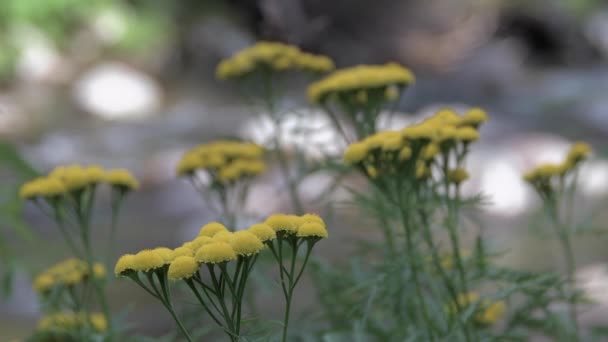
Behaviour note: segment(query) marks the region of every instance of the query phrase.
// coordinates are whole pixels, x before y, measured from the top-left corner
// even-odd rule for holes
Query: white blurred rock
[[[98,65],[87,71],[76,83],[73,89],[73,94],[78,104],[87,111],[94,115],[110,120],[119,120],[143,118],[153,114],[159,110],[161,103],[162,91],[158,83],[151,77],[127,65],[115,61]]]
[[[608,161],[602,160],[591,160],[581,166],[579,181],[580,190],[585,195],[591,197],[598,197],[606,195],[608,192]]]
[[[240,134],[244,137],[269,148],[274,148],[273,137],[278,133],[281,138],[282,147],[286,149],[296,148],[301,151],[307,156],[313,158],[320,158],[327,155],[334,156],[339,155],[343,150],[345,146],[343,139],[339,133],[335,130],[329,118],[322,112],[304,109],[296,113],[286,114],[281,121],[280,125],[277,130],[271,119],[266,116],[253,118],[246,121],[239,130]]]

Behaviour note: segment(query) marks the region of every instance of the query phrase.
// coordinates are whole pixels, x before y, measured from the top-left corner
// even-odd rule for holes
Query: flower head
[[[106,182],[112,185],[121,189],[128,190],[137,190],[139,187],[139,182],[135,178],[128,170],[124,169],[114,169],[106,172],[104,177]]]
[[[301,225],[298,229],[296,236],[304,238],[310,237],[325,238],[329,237],[327,231],[324,225],[319,223],[313,222],[309,222]]]
[[[452,183],[459,184],[463,182],[469,178],[469,174],[466,169],[461,168],[457,168],[448,171],[448,176],[447,174],[448,180]]]
[[[168,275],[169,279],[174,280],[189,278],[195,274],[199,267],[199,265],[195,259],[191,256],[179,256],[172,261],[169,267],[168,271]]]
[[[250,232],[254,235],[257,236],[260,241],[264,242],[273,240],[277,238],[277,233],[268,225],[264,223],[258,223],[253,225],[247,229]]]
[[[116,263],[114,271],[115,275],[121,275],[125,272],[130,270],[134,270],[134,267],[135,255],[131,254],[125,254],[120,257]]]
[[[143,250],[134,255],[133,261],[132,268],[135,271],[140,271],[145,272],[159,268],[165,265],[165,261],[161,255],[162,254],[152,250]]]
[[[227,232],[228,230],[223,224],[216,222],[210,222],[203,226],[200,230],[198,236],[202,236],[213,237],[216,233],[224,231]]]
[[[180,256],[193,256],[195,251],[192,249],[187,247],[181,246],[183,247],[178,247],[174,249],[172,255],[174,259]]]
[[[278,214],[273,214],[266,219],[265,223],[277,232],[284,231],[288,233],[293,233],[297,232],[298,228],[302,222],[302,219],[299,217],[294,215]]]
[[[263,243],[256,235],[249,231],[239,231],[234,233],[230,242],[230,244],[236,254],[240,256],[250,256],[259,253],[264,247]]]
[[[231,261],[236,259],[237,256],[231,245],[225,242],[217,241],[204,245],[198,249],[195,255],[195,259],[200,262],[205,263],[213,264]]]

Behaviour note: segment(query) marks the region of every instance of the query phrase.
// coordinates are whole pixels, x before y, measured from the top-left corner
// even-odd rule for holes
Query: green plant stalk
[[[548,214],[553,224],[556,233],[559,239],[565,257],[566,267],[566,279],[568,283],[570,291],[568,303],[568,313],[572,322],[576,340],[580,340],[580,331],[577,306],[577,301],[573,293],[575,290],[575,283],[576,263],[571,241],[567,228],[561,223],[558,212],[558,202],[555,196],[549,196],[547,203],[548,207]]]
[[[458,291],[441,263],[437,248],[433,241],[431,229],[430,225],[428,221],[427,215],[428,214],[421,210],[418,212],[422,222],[423,237],[432,254],[432,260],[435,267],[438,271],[441,279],[449,294],[453,303],[455,303],[458,313],[462,309],[458,300]],[[471,341],[471,338],[469,330],[465,323],[461,320],[457,318],[457,323],[464,332],[466,341]]]
[[[91,273],[91,282],[96,293],[103,313],[106,318],[108,325],[108,331],[112,331],[111,317],[109,308],[105,294],[98,279],[93,276],[94,257],[93,255],[90,236],[90,228],[91,214],[94,203],[95,188],[94,186],[90,189],[88,201],[83,204],[78,202],[76,209],[77,218],[79,223],[81,236],[84,249],[85,260],[87,264],[89,272]],[[85,193],[80,195],[84,197]]]
[[[468,284],[466,272],[462,258],[460,242],[458,231],[459,219],[458,215],[459,209],[458,205],[460,201],[460,189],[459,185],[455,185],[454,197],[450,199],[450,184],[448,176],[449,172],[449,157],[447,153],[443,153],[443,169],[442,167],[445,192],[446,205],[448,213],[447,218],[447,227],[453,256],[452,257],[455,262],[463,294],[464,293],[468,293]],[[456,155],[457,164],[461,163],[467,150],[466,145],[463,149],[462,154]],[[466,336],[468,337],[470,333],[468,325],[464,322],[465,325],[464,330]],[[476,330],[473,328],[473,334],[477,335]],[[456,297],[456,305],[460,306]]]
[[[224,298],[224,290],[226,278],[224,277],[220,280],[218,280],[214,270],[213,265],[207,264],[212,281],[216,294],[218,300],[221,307],[222,313],[228,329],[224,329],[227,334],[232,341],[238,341],[238,334],[235,334],[235,329],[233,324],[233,320],[227,307]]]
[[[397,194],[400,214],[401,222],[405,232],[407,255],[411,269],[417,298],[422,314],[425,327],[431,341],[435,340],[434,332],[431,323],[426,304],[419,277],[419,266],[417,256],[414,250],[413,236],[412,228],[409,223],[408,216],[405,209],[401,194]]]
[[[122,193],[116,193],[123,190],[118,190],[112,189],[111,212],[111,220],[110,233],[108,241],[109,242],[107,258],[106,263],[109,267],[112,263],[115,256],[116,250],[116,233],[119,213],[120,211],[120,207],[124,194]]]
[[[186,339],[190,342],[194,341],[181,321],[177,315],[175,311],[171,300],[170,293],[169,289],[166,283],[166,277],[159,273],[163,271],[155,272],[161,286],[161,289],[158,288],[153,277],[154,274],[150,272],[146,272],[146,275],[155,295],[160,301],[170,314],[174,320],[177,324],[180,330]],[[142,284],[140,283],[140,286],[147,288]]]

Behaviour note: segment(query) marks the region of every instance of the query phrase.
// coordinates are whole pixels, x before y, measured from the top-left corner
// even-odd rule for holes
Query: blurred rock
[[[108,120],[125,120],[143,118],[158,112],[162,101],[162,90],[159,84],[151,77],[125,64],[117,62],[106,62],[89,69],[75,84],[73,90],[74,97],[79,106],[92,114]]]

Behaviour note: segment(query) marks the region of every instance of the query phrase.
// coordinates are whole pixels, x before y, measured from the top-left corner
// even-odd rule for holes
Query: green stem
[[[297,255],[298,247],[295,241],[290,241],[292,252],[289,272],[287,275],[289,282],[287,287],[286,300],[286,308],[284,317],[284,321],[282,337],[283,342],[287,341],[287,335],[290,316],[291,304],[293,295],[293,291],[295,287],[295,283],[293,278],[295,270],[295,263]]]
[[[234,331],[233,321],[230,314],[228,310],[222,293],[223,293],[222,289],[224,285],[221,283],[225,282],[225,278],[220,282],[217,278],[214,271],[213,265],[207,264],[211,277],[213,284],[216,289],[217,297],[223,313],[224,319],[228,325],[228,329],[224,329],[227,334],[232,341],[238,341],[238,335],[235,334]]]
[[[407,253],[412,273],[416,294],[427,332],[431,341],[435,340],[434,334],[427,308],[425,298],[422,290],[422,286],[419,277],[419,268],[417,255],[414,252],[413,234],[412,229],[409,223],[408,216],[405,210],[404,204],[401,198],[402,197],[399,193],[398,197],[399,207],[399,211],[401,215],[401,219],[405,232]]]
[[[84,249],[85,260],[89,271],[91,275],[90,279],[96,294],[103,313],[108,323],[108,331],[112,331],[110,311],[105,293],[101,286],[100,282],[93,274],[94,258],[92,250],[90,235],[90,229],[91,215],[94,204],[95,192],[95,186],[93,185],[88,191],[88,193],[85,191],[81,194],[81,198],[85,199],[85,203],[79,203],[82,201],[77,201],[75,210],[80,228],[81,237]],[[84,196],[88,195],[88,198]]]
[[[186,283],[195,295],[195,296],[199,301],[199,302],[215,322],[217,324],[222,328],[224,328],[223,327],[222,323],[218,320],[204,300],[196,288],[191,278],[187,280],[185,280]]]
[[[187,341],[192,342],[194,341],[181,321],[177,315],[174,309],[171,299],[170,292],[167,285],[166,280],[166,276],[159,273],[155,272],[161,287],[160,291],[156,285],[155,281],[153,277],[153,273],[147,271],[146,275],[157,297],[170,314],[178,326],[184,336],[186,337]]]
[[[109,243],[106,264],[111,265],[114,259],[116,251],[116,234],[118,218],[123,194],[117,191],[122,191],[120,190],[116,190],[112,189],[111,212],[111,221],[110,232],[108,242]]]
[[[576,266],[575,258],[569,234],[567,228],[561,223],[557,209],[558,205],[557,200],[553,196],[548,198],[548,205],[549,215],[552,221],[557,234],[565,256],[566,268],[566,276],[570,291],[568,301],[568,313],[573,325],[575,337],[577,341],[579,340],[580,332],[579,322],[577,308],[577,300],[574,295],[576,284],[575,280]]]

